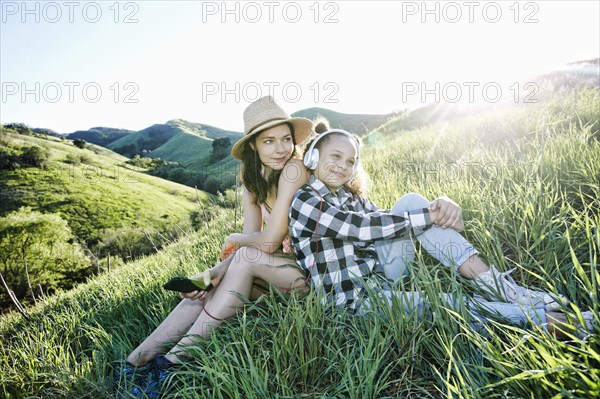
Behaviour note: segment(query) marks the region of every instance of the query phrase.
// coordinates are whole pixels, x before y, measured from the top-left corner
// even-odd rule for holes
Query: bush
[[[15,293],[20,300],[28,295],[28,277],[32,287],[42,286],[45,292],[53,292],[59,288],[71,288],[75,282],[82,281],[85,277],[89,264],[79,245],[72,242],[74,238],[66,221],[56,214],[44,214],[34,211],[29,208],[22,208],[0,219],[0,260],[3,265],[3,275],[8,285]]]
[[[231,145],[230,138],[226,137],[221,137],[223,138],[218,138],[213,141],[212,145],[211,162],[216,162],[226,157],[229,153],[229,149]]]
[[[5,127],[5,128],[13,130],[20,134],[28,135],[32,135],[32,131],[30,127],[25,124],[21,123],[10,123],[3,126]]]
[[[16,169],[20,167],[20,156],[13,148],[9,147],[4,148],[0,147],[0,170],[12,170]]]
[[[92,164],[93,160],[94,159],[90,156],[86,154],[83,154],[79,156],[81,163],[88,164]]]
[[[104,255],[110,254],[115,255],[126,261],[130,261],[139,257],[153,252],[153,248],[152,244],[142,229],[130,226],[125,227],[107,229],[101,240],[100,247]]]
[[[82,139],[77,138],[73,140],[73,144],[77,147],[81,149],[85,149],[87,147],[87,143],[86,141]]]
[[[221,214],[221,213],[218,207],[204,207],[199,211],[195,211],[191,212],[190,216],[190,220],[191,226],[194,230],[199,231],[208,228],[210,222],[217,219]]]
[[[30,147],[25,147],[21,156],[21,164],[37,167],[44,167],[47,165],[49,158],[49,153],[47,149],[41,147],[35,146]]]
[[[78,156],[73,154],[68,153],[64,161],[66,163],[76,165],[80,164],[81,160],[82,159]]]
[[[217,190],[218,192],[221,187],[220,185],[220,181],[216,178],[212,176],[211,175],[206,181],[204,185],[204,191],[206,191],[213,194],[217,194]]]
[[[242,194],[241,191],[234,188],[230,189],[225,189],[224,194],[220,194],[218,197],[219,199],[219,203],[222,207],[229,208],[241,207],[241,198]]]
[[[183,233],[192,228],[192,221],[182,220],[177,221],[166,221],[162,226],[158,227],[149,226],[143,227],[127,226],[116,228],[105,229],[104,233],[97,248],[103,258],[110,254],[116,256],[125,261],[130,261],[146,255],[151,254],[159,250],[165,245],[175,241],[180,238]],[[163,218],[168,218],[168,215],[163,215]]]

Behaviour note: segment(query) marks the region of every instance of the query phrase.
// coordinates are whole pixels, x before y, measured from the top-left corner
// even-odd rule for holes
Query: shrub
[[[42,286],[45,292],[52,292],[59,288],[71,288],[75,282],[82,281],[85,276],[85,271],[89,265],[86,258],[78,244],[73,243],[74,238],[66,221],[56,214],[44,214],[34,211],[29,208],[22,208],[0,219],[0,261],[3,266],[3,275],[8,285],[15,293],[19,299],[25,298],[28,291],[28,278],[32,287]]]
[[[77,138],[73,140],[73,144],[77,147],[81,149],[85,149],[87,146],[87,142],[83,139]]]
[[[20,164],[20,156],[13,148],[9,147],[4,148],[0,147],[0,170],[13,170],[19,168]]]
[[[206,191],[213,194],[216,194],[219,189],[221,188],[220,183],[220,181],[216,178],[212,176],[211,175],[206,181],[204,185],[204,191]]]
[[[25,124],[21,123],[10,123],[3,126],[5,127],[5,128],[13,130],[20,134],[28,135],[32,135],[32,131],[30,127]]]
[[[218,138],[213,141],[212,145],[211,162],[216,162],[226,157],[229,153],[229,148],[231,145],[230,138],[226,137],[221,137],[223,138]]]
[[[78,156],[73,154],[68,153],[64,161],[66,163],[76,165],[80,164],[81,160],[82,159]]]
[[[49,158],[49,153],[47,149],[41,147],[35,146],[30,147],[25,147],[21,156],[21,163],[27,165],[38,167],[44,167],[47,165]]]
[[[90,164],[93,162],[93,158],[86,154],[83,154],[79,156],[80,162],[86,164]]]

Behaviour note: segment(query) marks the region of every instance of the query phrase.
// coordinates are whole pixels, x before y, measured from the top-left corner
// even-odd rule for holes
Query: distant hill
[[[120,129],[105,127],[95,127],[84,131],[82,130],[71,133],[66,137],[72,140],[77,138],[85,140],[87,142],[106,147],[111,143],[129,134],[134,133],[134,131],[124,129]]]
[[[379,146],[386,145],[381,142],[380,133],[384,134],[388,133],[397,134],[404,131],[413,130],[436,122],[448,122],[456,118],[498,111],[503,108],[516,106],[516,102],[500,103],[485,103],[463,107],[450,103],[441,102],[428,104],[393,117],[369,133],[367,143],[377,142]],[[574,92],[589,89],[600,89],[600,58],[569,63],[561,68],[532,77],[530,81],[536,85],[535,92],[528,90],[523,90],[521,101],[525,95],[533,95],[532,100],[539,102],[554,98],[557,94],[565,96],[569,92]]]
[[[568,90],[593,89],[600,89],[600,59],[592,59],[567,64],[563,67],[543,74],[535,78],[535,82],[538,84],[540,93],[539,97],[547,97],[551,96],[556,92],[560,90],[564,92]]]
[[[173,119],[164,124],[156,124],[142,130],[127,135],[108,144],[107,147],[123,155],[130,157],[136,154],[178,162],[188,162],[198,157],[210,153],[213,139],[224,137],[229,137],[232,143],[242,137],[241,133],[221,129],[208,125],[177,119]]]
[[[58,133],[51,129],[43,128],[32,128],[31,130],[33,133],[42,134],[46,135],[60,138],[61,137],[65,137],[65,136],[59,133]]]
[[[391,118],[395,116],[395,114],[345,114],[323,108],[314,107],[298,111],[293,113],[292,116],[297,117],[302,117],[314,120],[319,116],[325,117],[329,122],[331,127],[344,129],[361,136],[385,123]]]
[[[231,146],[242,137],[242,133],[218,128],[210,125],[192,122],[180,119],[174,119],[162,124],[155,124],[139,131],[134,131],[104,127],[95,127],[88,130],[77,131],[66,136],[72,140],[78,138],[107,148],[129,158],[136,156],[155,158],[176,163],[152,170],[152,174],[193,187],[197,187],[213,193],[221,192],[235,184],[236,177],[239,172],[239,162],[233,159],[229,153]],[[313,120],[320,115],[328,119],[332,127],[342,128],[363,135],[388,121],[394,114],[381,115],[359,114],[345,114],[322,108],[311,108],[295,112],[293,116],[301,116]],[[213,141],[222,138],[228,138],[230,142],[229,149],[221,149],[221,153],[217,158],[213,152]]]

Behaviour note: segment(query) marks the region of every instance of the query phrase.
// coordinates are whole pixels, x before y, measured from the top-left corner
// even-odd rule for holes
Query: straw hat
[[[250,104],[243,113],[244,123],[244,137],[235,143],[231,151],[233,158],[241,160],[245,143],[257,134],[268,128],[287,122],[294,126],[294,134],[296,144],[301,144],[308,138],[313,129],[313,124],[311,120],[304,118],[292,118],[277,104],[272,96],[265,96]]]

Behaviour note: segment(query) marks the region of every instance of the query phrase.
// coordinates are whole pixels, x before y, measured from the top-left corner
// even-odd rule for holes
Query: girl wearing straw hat
[[[135,396],[151,395],[159,390],[162,381],[168,373],[169,369],[178,363],[184,355],[181,348],[192,343],[195,335],[205,337],[224,320],[232,316],[243,304],[241,297],[255,299],[271,284],[282,289],[303,292],[307,289],[304,275],[299,268],[292,253],[288,233],[288,214],[292,197],[299,188],[308,182],[308,174],[297,147],[307,139],[312,131],[312,122],[308,119],[291,117],[268,95],[249,105],[244,113],[244,136],[232,147],[232,157],[242,161],[243,203],[243,232],[230,235],[226,240],[222,257],[223,261],[208,271],[214,288],[209,291],[196,291],[187,294],[181,293],[182,301],[148,338],[127,357],[128,365],[121,370],[120,379],[134,379],[147,374],[146,381],[139,381],[143,386],[130,392]],[[183,334],[187,334],[165,355],[159,355],[165,343],[179,339]]]

